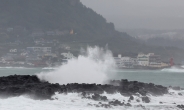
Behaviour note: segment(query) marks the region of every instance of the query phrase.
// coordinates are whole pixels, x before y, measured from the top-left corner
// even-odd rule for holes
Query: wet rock
[[[146,109],[146,107],[140,104],[141,105],[137,105],[137,107],[141,107],[142,109]]]
[[[143,96],[146,96],[147,92],[146,91],[141,89],[142,90],[137,91]]]
[[[108,101],[107,97],[106,96],[102,96],[98,94],[94,93],[96,94],[92,95],[92,99],[98,101]]]
[[[172,87],[173,90],[181,90],[179,86],[175,87]]]
[[[107,97],[105,96],[101,96],[101,100],[104,101],[108,101]]]
[[[97,107],[101,107],[99,105],[95,105]]]
[[[178,108],[183,109],[184,109],[184,105],[177,105]]]
[[[33,98],[38,99],[51,99],[51,96],[55,94],[55,92],[60,91],[60,85],[56,84],[51,84],[47,82],[41,82],[37,77],[33,75],[34,76],[26,75],[13,75],[5,77],[0,77],[0,94],[3,95],[3,94],[9,97],[13,96],[17,96],[25,94],[29,94],[33,96]]]
[[[142,101],[146,103],[149,103],[150,101],[149,97],[145,96],[146,97],[142,97]]]
[[[125,104],[120,102],[122,101],[114,100],[116,101],[111,101],[110,100],[109,105],[118,106],[123,106]]]
[[[132,106],[130,103],[128,103],[126,104],[124,105],[130,107]]]
[[[140,102],[140,100],[138,99],[135,100],[138,102]]]
[[[86,92],[82,92],[81,96],[82,95],[84,97],[86,97]]]
[[[163,104],[163,102],[158,102],[161,104]]]
[[[101,104],[101,107],[107,108],[111,108],[112,107],[108,104]]]
[[[34,96],[33,98],[40,99],[51,99],[51,96],[55,94],[55,92],[57,92],[65,94],[72,92],[79,93],[81,93],[82,97],[82,98],[86,98],[95,100],[100,101],[108,101],[107,97],[99,95],[105,92],[111,94],[119,92],[121,95],[125,96],[130,97],[130,100],[134,100],[134,97],[131,95],[140,94],[145,97],[147,93],[150,93],[154,95],[162,95],[168,93],[168,89],[165,87],[159,85],[155,85],[151,83],[149,84],[136,81],[129,81],[126,79],[118,80],[114,80],[112,81],[108,84],[103,85],[99,84],[84,84],[73,83],[65,85],[53,84],[50,83],[45,81],[40,81],[34,74],[33,76],[27,75],[12,75],[10,76],[4,77],[0,77],[0,95],[3,96],[8,96],[10,97],[15,96],[19,96],[23,94],[28,94]],[[92,97],[87,94],[95,94]]]
[[[134,100],[134,97],[131,95],[129,99],[130,100]]]
[[[92,95],[92,99],[94,100],[98,100],[96,101],[100,100],[100,95],[95,93],[96,94]]]

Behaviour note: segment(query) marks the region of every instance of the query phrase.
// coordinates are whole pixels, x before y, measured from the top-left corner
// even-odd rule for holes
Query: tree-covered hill
[[[125,55],[136,54],[139,52],[155,52],[162,55],[166,60],[170,57],[176,57],[181,59],[184,54],[184,51],[180,49],[167,48],[157,47],[151,47],[144,44],[139,43],[133,38],[127,34],[116,31],[113,23],[108,23],[105,18],[104,18],[91,9],[85,6],[78,0],[1,0],[0,5],[0,41],[2,42],[13,41],[17,39],[17,36],[22,38],[18,39],[23,41],[20,47],[25,47],[30,45],[32,39],[30,35],[35,29],[40,30],[46,31],[59,30],[73,30],[75,35],[53,36],[44,36],[44,39],[48,39],[50,40],[54,39],[63,43],[67,44],[72,47],[70,51],[80,51],[79,47],[84,47],[88,45],[98,45],[104,48],[107,43],[109,48],[115,53],[121,53]],[[2,31],[16,26],[23,27],[26,31],[21,34],[7,33],[6,32],[2,34],[1,30]],[[7,46],[0,45],[0,53],[4,52]]]
[[[0,7],[0,26],[9,27],[15,26],[15,25],[27,27],[25,28],[29,29],[40,28],[45,30],[62,29],[72,29],[82,35],[89,35],[96,36],[94,35],[108,36],[112,35],[112,34],[114,30],[114,25],[111,23],[107,23],[105,19],[100,15],[99,15],[91,9],[90,9],[86,7],[78,0],[1,0]]]

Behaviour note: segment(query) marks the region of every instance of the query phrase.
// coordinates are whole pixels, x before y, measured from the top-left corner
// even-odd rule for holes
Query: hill
[[[35,41],[40,39],[49,40],[55,40],[62,44],[69,45],[72,52],[78,53],[81,47],[92,46],[96,45],[104,47],[108,44],[109,49],[113,51],[114,54],[122,53],[124,55],[135,55],[139,52],[154,52],[158,54],[164,55],[165,60],[172,57],[179,59],[183,58],[184,52],[182,49],[155,47],[148,46],[144,44],[136,42],[138,40],[128,35],[128,34],[116,31],[113,23],[108,23],[105,18],[95,12],[91,9],[85,6],[78,0],[1,0],[0,7],[0,43],[1,41],[0,50],[1,54],[8,50],[12,46],[4,44],[5,43],[13,42],[18,41],[22,43],[15,47],[20,48],[24,48],[27,46],[33,46]],[[53,34],[53,32],[57,32],[61,34]]]

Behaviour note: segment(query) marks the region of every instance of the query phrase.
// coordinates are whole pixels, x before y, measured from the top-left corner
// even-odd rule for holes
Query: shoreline
[[[41,68],[42,69],[56,69],[60,67],[61,66],[55,66],[51,67],[47,66],[49,67],[44,67],[40,66],[42,67],[28,66],[4,66],[0,65],[0,68],[8,68],[6,69],[11,68],[31,68],[35,69],[33,68],[37,69]],[[115,69],[122,70],[159,70],[168,69],[172,69],[172,67],[162,68],[117,68],[119,67],[115,68]],[[184,69],[183,67],[179,68],[181,67],[174,67],[177,69]]]
[[[184,90],[184,89],[183,89],[179,87],[172,87],[168,88],[161,85],[156,85],[152,83],[147,83],[135,81],[128,81],[127,79],[115,80],[109,80],[109,82],[105,84],[91,84],[81,83],[83,84],[75,83],[62,84],[55,83],[57,84],[52,84],[46,81],[40,81],[40,80],[37,76],[33,75],[9,75],[11,76],[4,77],[0,77],[0,95],[2,99],[2,97],[5,99],[13,97],[18,97],[27,94],[31,99],[36,100],[50,100],[50,101],[54,100],[58,100],[58,98],[56,97],[51,97],[57,94],[65,95],[73,93],[77,93],[80,98],[81,96],[81,100],[90,100],[96,102],[96,104],[87,103],[88,108],[89,107],[91,106],[97,108],[101,107],[102,108],[113,108],[118,106],[121,107],[131,108],[132,107],[138,107],[145,108],[148,106],[145,106],[151,104],[153,100],[153,96],[159,97],[163,97],[165,95],[171,95],[173,94],[172,90],[170,93],[169,89],[178,90],[176,91]],[[121,100],[121,99],[117,97],[113,100],[105,94],[113,95],[118,93],[120,96],[118,97],[126,97],[126,100]],[[182,105],[179,103],[172,103],[171,106],[175,108],[179,108],[183,109],[184,105]],[[169,103],[163,102],[162,101],[158,102],[158,106],[162,106]],[[178,93],[177,95],[182,98],[183,93]],[[74,103],[76,102],[71,102]]]

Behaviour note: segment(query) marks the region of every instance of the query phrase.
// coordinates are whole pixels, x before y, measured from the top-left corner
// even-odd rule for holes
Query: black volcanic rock
[[[150,102],[150,98],[146,96],[144,97],[142,97],[142,101],[146,103],[149,103]]]
[[[72,92],[82,93],[82,97],[86,98],[94,99],[92,100],[108,101],[107,96],[103,96],[99,95],[105,92],[111,94],[119,92],[123,95],[128,96],[130,97],[131,101],[134,98],[129,96],[135,95],[138,93],[142,95],[142,96],[146,96],[147,92],[153,95],[162,95],[168,93],[168,92],[167,88],[162,86],[158,85],[143,83],[135,81],[122,80],[120,81],[118,80],[110,81],[109,84],[102,85],[100,84],[83,84],[73,83],[65,85],[53,84],[52,84],[48,82],[40,81],[34,74],[33,76],[27,75],[12,75],[10,76],[4,77],[0,77],[0,95],[3,96],[9,97],[14,96],[18,96],[26,94],[33,96],[33,98],[44,99],[51,99],[51,96],[55,94],[55,92],[63,93],[67,93]],[[93,97],[87,97],[88,95],[89,94],[95,94],[91,96]],[[149,102],[145,97],[145,102]]]
[[[130,100],[134,100],[134,97],[131,95],[129,99]]]
[[[125,104],[118,100],[114,100],[116,101],[111,101],[110,100],[109,105],[118,106],[123,106]]]
[[[17,96],[25,94],[29,94],[35,97],[35,98],[37,97],[39,99],[50,99],[52,95],[54,95],[56,91],[60,91],[61,89],[60,85],[58,84],[51,84],[47,82],[41,82],[36,76],[24,75],[26,76],[12,75],[11,76],[5,77],[1,77],[0,80],[0,92],[1,96]]]
[[[177,105],[177,107],[183,110],[184,109],[184,105]]]
[[[150,84],[134,81],[129,81],[125,79],[126,80],[120,80],[122,81],[116,80],[109,81],[109,84],[114,85],[120,85],[118,86],[122,91],[123,92],[125,91],[135,93],[139,93],[144,96],[148,93],[149,93],[153,95],[161,95],[166,94],[168,93],[168,89],[167,88],[160,85],[155,85],[151,83],[148,83]]]

